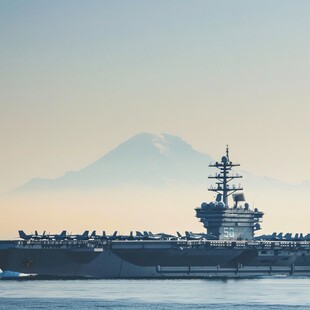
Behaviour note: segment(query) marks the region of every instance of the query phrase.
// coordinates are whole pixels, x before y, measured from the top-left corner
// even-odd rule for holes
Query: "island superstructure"
[[[217,179],[216,186],[212,186],[207,190],[217,193],[217,196],[215,202],[207,203],[202,203],[200,208],[196,208],[196,215],[204,225],[208,233],[213,235],[220,240],[253,240],[254,236],[254,231],[261,229],[259,222],[260,222],[263,216],[263,212],[258,211],[258,209],[251,210],[248,203],[244,203],[244,205],[237,204],[244,201],[244,193],[238,193],[244,189],[240,185],[236,186],[235,184],[230,185],[231,181],[242,178],[241,175],[231,173],[233,168],[241,165],[231,162],[229,159],[229,150],[227,145],[226,152],[226,156],[222,157],[220,162],[216,162],[208,166],[214,167],[220,170],[215,175],[209,176],[209,179]],[[233,196],[233,205],[229,206],[228,197]]]
[[[80,235],[67,235],[65,230],[61,234],[49,235],[42,234],[26,235],[23,231],[19,231],[21,240],[8,241],[0,241],[0,268],[4,270],[36,275],[40,277],[54,277],[117,278],[194,278],[217,277],[249,277],[265,275],[297,275],[310,276],[310,234],[304,235],[278,234],[255,236],[255,232],[261,229],[261,222],[264,214],[256,208],[252,209],[245,200],[241,185],[233,184],[236,179],[241,179],[240,175],[234,173],[233,169],[239,165],[232,162],[229,157],[229,150],[227,146],[225,155],[217,162],[210,164],[210,167],[218,169],[216,173],[208,178],[216,180],[215,185],[210,187],[209,191],[215,193],[215,200],[208,203],[204,202],[196,210],[196,215],[207,231],[196,235],[187,231],[183,237],[179,232],[176,236],[167,234],[153,234],[149,232],[141,232],[131,233],[127,236],[117,235],[117,231],[112,235],[97,235],[95,231],[91,234],[87,231]]]

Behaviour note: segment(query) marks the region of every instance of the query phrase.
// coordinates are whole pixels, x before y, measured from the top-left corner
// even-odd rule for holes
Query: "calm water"
[[[93,309],[100,308],[123,309],[232,309],[310,309],[310,278],[292,278],[280,277],[278,278],[270,278],[235,280],[0,280],[0,309],[63,309],[67,308],[76,309]]]

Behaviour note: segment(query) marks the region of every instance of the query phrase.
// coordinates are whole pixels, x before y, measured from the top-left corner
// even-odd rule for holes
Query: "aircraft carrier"
[[[243,177],[231,171],[240,165],[232,162],[229,157],[229,151],[227,146],[225,156],[209,166],[217,169],[216,173],[208,177],[215,180],[215,185],[211,186],[208,190],[216,193],[215,200],[209,203],[203,202],[201,206],[195,209],[196,216],[206,229],[206,233],[196,234],[187,231],[184,236],[177,232],[176,236],[167,234],[154,234],[150,232],[131,232],[129,236],[120,235],[116,232],[112,235],[97,235],[94,230],[90,235],[88,231],[80,235],[67,235],[66,230],[59,234],[51,235],[41,234],[28,235],[19,230],[20,240],[10,241],[0,241],[0,266],[2,270],[47,277],[73,278],[77,277],[90,278],[194,278],[217,277],[250,277],[274,275],[293,275],[310,276],[310,235],[274,233],[270,235],[255,236],[255,232],[261,230],[261,222],[264,214],[256,208],[252,209],[245,201],[242,187],[231,184],[231,181]]]

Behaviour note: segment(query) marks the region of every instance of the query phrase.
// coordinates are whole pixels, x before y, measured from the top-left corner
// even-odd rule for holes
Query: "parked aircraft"
[[[290,241],[292,240],[292,233],[286,233],[283,237],[285,240]]]
[[[50,235],[52,234],[45,235],[44,239],[55,240],[63,240],[67,238],[66,231],[65,229],[64,231],[63,231],[59,234],[54,234]]]
[[[17,231],[19,232],[19,236],[21,239],[28,240],[32,239],[35,240],[42,239],[37,235],[39,234],[30,234],[28,235],[22,230]]]
[[[177,236],[179,240],[185,240],[188,238],[186,236],[182,236],[177,230]]]
[[[91,239],[102,240],[115,240],[119,238],[121,236],[117,236],[117,231],[114,232],[113,235],[106,235],[106,233],[107,232],[103,231],[102,235],[98,235],[97,236],[96,231],[93,231],[89,238]]]
[[[301,239],[304,241],[310,241],[310,233],[306,235]]]
[[[276,236],[276,240],[283,240],[283,233],[282,232],[280,233]]]
[[[19,237],[25,240],[31,240],[29,239],[36,240],[42,240],[46,239],[51,240],[62,240],[66,238],[66,231],[64,231],[60,234],[56,234],[50,235],[52,234],[47,234],[46,235],[45,230],[42,235],[38,234],[37,230],[36,232],[35,230],[35,234],[31,234],[29,235],[25,234],[23,230],[19,230]]]
[[[136,231],[135,239],[140,240],[147,240],[148,239],[147,236],[146,236],[139,231]]]
[[[163,240],[177,240],[178,238],[174,235],[163,233],[157,233],[153,235],[156,238]],[[150,235],[150,232],[149,233]]]
[[[269,235],[264,234],[264,235],[259,236],[255,237],[255,240],[261,240],[274,241],[276,240],[277,234],[275,231],[273,234]]]
[[[135,235],[134,237],[132,230],[129,235],[123,235],[117,236],[117,240],[135,240]]]
[[[66,238],[72,240],[88,240],[90,238],[89,235],[89,231],[87,230],[82,234],[66,235]]]

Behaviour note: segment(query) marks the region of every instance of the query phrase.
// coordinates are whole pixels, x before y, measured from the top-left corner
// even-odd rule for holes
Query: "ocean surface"
[[[310,278],[278,277],[257,278],[259,279],[219,280],[89,280],[0,280],[0,309],[96,309],[100,308],[117,309],[249,309],[310,309]]]

